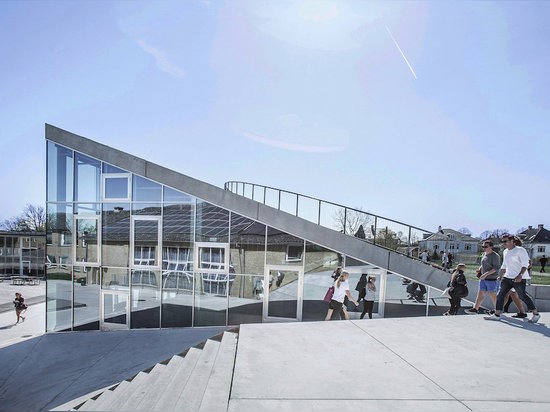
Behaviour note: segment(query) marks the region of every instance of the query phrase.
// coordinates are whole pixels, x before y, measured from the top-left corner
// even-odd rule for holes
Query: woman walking
[[[346,296],[358,307],[359,303],[353,299],[350,293],[349,284],[348,282],[349,274],[347,271],[342,271],[339,277],[334,283],[334,293],[329,305],[329,308],[325,320],[326,321],[330,320],[332,316],[334,310],[338,311],[347,320],[349,320],[349,316],[347,312],[343,310],[343,303]]]
[[[452,275],[448,285],[450,286],[449,294],[450,298],[449,299],[451,306],[448,312],[444,313],[445,316],[452,315],[456,315],[461,306],[460,305],[462,298],[468,296],[468,290],[466,284],[467,284],[464,272],[466,268],[465,264],[460,263],[457,266]]]
[[[15,310],[17,317],[17,321],[16,323],[17,325],[20,321],[21,318],[23,320],[20,322],[24,322],[25,318],[21,314],[27,309],[27,305],[24,303],[24,299],[20,293],[16,291],[15,295],[15,298],[13,302],[14,304]]]
[[[367,311],[370,319],[372,319],[372,314],[375,298],[376,291],[375,280],[376,280],[375,276],[368,276],[368,280],[365,288],[364,305],[362,313],[359,319],[363,319]]]

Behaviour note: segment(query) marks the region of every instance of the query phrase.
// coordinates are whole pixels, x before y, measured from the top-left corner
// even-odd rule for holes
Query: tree
[[[462,233],[462,234],[470,236],[472,235],[472,231],[466,227],[461,227],[463,228],[458,229],[458,232]]]
[[[505,234],[510,233],[508,229],[504,229],[500,228],[502,229],[498,229],[486,230],[481,233],[479,237],[483,240],[490,238],[498,238]]]
[[[361,225],[362,225],[364,229],[368,234],[370,231],[370,224],[373,220],[373,216],[365,212],[360,208],[355,209],[357,210],[349,209],[339,208],[335,213],[333,217],[335,224],[337,230],[344,232],[345,227],[345,233],[352,235],[356,233]]]
[[[2,228],[9,231],[33,231],[44,232],[45,230],[46,217],[44,208],[42,206],[27,204],[20,215],[4,220],[1,224]]]
[[[519,228],[516,232],[516,234],[519,234],[527,230],[529,228],[523,227]]]

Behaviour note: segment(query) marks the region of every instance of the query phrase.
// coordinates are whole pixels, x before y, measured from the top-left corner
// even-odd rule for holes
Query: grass
[[[531,283],[534,285],[550,285],[550,273],[540,273],[540,266],[533,266],[531,272]],[[467,279],[472,280],[477,280],[476,271],[479,267],[479,265],[466,264],[466,270],[465,274]]]

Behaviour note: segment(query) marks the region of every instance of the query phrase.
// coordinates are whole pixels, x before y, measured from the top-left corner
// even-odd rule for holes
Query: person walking
[[[529,265],[529,257],[527,252],[521,245],[521,240],[511,235],[503,235],[502,240],[506,248],[503,253],[503,263],[500,271],[501,283],[497,297],[496,308],[494,316],[499,319],[503,309],[505,297],[510,290],[514,288],[520,299],[527,305],[527,309],[533,313],[532,318],[528,321],[535,324],[540,319],[540,315],[531,298],[525,292],[527,278],[530,279],[527,269]]]
[[[493,249],[494,243],[489,240],[484,241],[482,246],[484,251],[479,269],[479,289],[474,306],[466,311],[467,314],[478,314],[480,306],[485,298],[487,293],[493,303],[493,309],[496,309],[496,296],[498,291],[499,283],[498,279],[501,262],[500,256]]]
[[[344,297],[345,299],[346,295],[357,307],[359,304],[352,296],[350,292],[348,278],[349,280],[349,273],[346,271],[341,271],[341,273],[337,280],[334,283],[334,291],[333,296],[329,304],[329,308],[326,316],[324,321],[329,321],[331,318],[334,310],[340,313],[340,316],[344,316],[345,320],[349,320],[349,316],[347,312],[343,310]]]
[[[443,269],[447,270],[448,268],[448,255],[446,251],[441,251],[441,262]]]
[[[545,273],[545,267],[547,263],[548,259],[544,254],[539,260],[539,261],[541,265],[540,273]]]
[[[420,257],[423,263],[428,263],[429,255],[427,250],[425,250],[420,254],[419,258]]]
[[[17,318],[16,324],[20,323],[20,318],[21,320],[22,318],[21,323],[25,321],[25,317],[22,316],[22,313],[27,309],[27,305],[24,303],[24,299],[20,292],[16,292],[14,301],[13,301]]]
[[[469,294],[468,293],[467,284],[464,272],[466,269],[466,265],[460,262],[457,266],[452,275],[448,285],[450,286],[449,294],[450,296],[449,300],[451,306],[448,312],[444,313],[445,316],[453,315],[457,314],[460,307],[461,299]]]
[[[372,314],[375,298],[376,291],[375,280],[376,280],[375,276],[369,276],[365,288],[364,305],[363,310],[359,319],[363,319],[366,313],[368,313],[369,319],[372,319]]]

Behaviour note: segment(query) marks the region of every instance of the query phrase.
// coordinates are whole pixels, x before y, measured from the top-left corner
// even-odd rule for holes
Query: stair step
[[[146,378],[137,384],[138,388],[134,391],[132,396],[128,398],[126,402],[118,410],[135,411],[138,405],[142,402],[149,386],[153,384],[162,373],[166,367],[165,365],[159,363],[155,365]]]
[[[203,396],[199,411],[209,412],[210,411],[226,411],[229,399],[232,381],[237,347],[238,335],[235,333],[226,332],[223,336],[212,370],[206,389]]]
[[[95,401],[94,399],[90,399],[84,403],[78,410],[79,411],[92,411],[96,410],[95,407]]]
[[[202,353],[193,370],[187,384],[181,393],[179,398],[176,403],[170,410],[179,411],[191,411],[195,412],[199,409],[212,369],[214,363],[221,343],[209,339],[203,349]]]
[[[122,381],[114,390],[108,390],[102,393],[100,397],[96,399],[94,406],[95,410],[107,410],[108,406],[112,401],[116,397],[124,391],[124,389],[130,385],[130,382],[126,381]]]
[[[180,368],[184,362],[184,358],[176,355],[177,356],[172,357],[160,375],[156,380],[149,385],[143,398],[143,399],[135,409],[149,412],[158,400],[161,393],[168,383],[172,381]]]
[[[133,396],[134,392],[138,389],[141,381],[147,380],[148,374],[144,372],[140,372],[129,382],[129,385],[122,387],[118,392],[115,388],[116,396],[112,398],[110,402],[105,406],[105,410],[113,410],[111,411],[119,410],[126,401]]]

